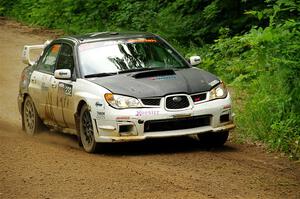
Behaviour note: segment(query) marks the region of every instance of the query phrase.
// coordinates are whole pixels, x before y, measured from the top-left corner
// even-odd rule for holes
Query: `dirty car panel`
[[[52,128],[58,129],[64,132],[76,134],[80,139],[86,152],[94,152],[96,147],[102,142],[118,142],[140,140],[155,138],[204,134],[216,134],[228,131],[234,127],[230,95],[224,83],[216,76],[199,68],[193,66],[184,59],[178,52],[159,36],[149,33],[117,33],[105,32],[103,33],[92,33],[84,35],[63,37],[41,45],[25,46],[23,55],[24,59],[28,59],[25,63],[30,64],[22,71],[18,100],[19,109],[22,117],[22,124],[26,126],[25,131],[35,131],[36,124],[40,122]],[[29,60],[28,56],[31,48],[43,48],[43,53],[36,62]],[[31,97],[38,117],[31,114],[24,106],[25,99]],[[32,129],[28,129],[29,123],[33,121]],[[200,58],[193,56],[195,60]]]

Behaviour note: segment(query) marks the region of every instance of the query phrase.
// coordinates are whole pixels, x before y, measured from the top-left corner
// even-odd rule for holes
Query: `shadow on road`
[[[184,136],[180,136],[182,137],[177,137],[148,139],[143,141],[128,142],[118,143],[100,143],[97,149],[96,154],[102,154],[114,156],[135,156],[142,155],[165,154],[180,153],[203,152],[222,153],[238,151],[238,149],[231,145],[227,143],[222,147],[216,148],[208,148],[207,146],[203,146],[200,142],[190,137]],[[79,147],[78,143],[77,136],[66,134],[56,131],[50,131],[46,130],[34,136],[34,140],[35,139],[45,144],[55,145],[58,147],[84,151],[82,147]]]
[[[208,148],[200,144],[198,141],[186,136],[184,137],[163,138],[157,139],[152,139],[136,142],[116,143],[102,144],[97,151],[97,153],[102,153],[111,155],[115,156],[132,155],[136,156],[139,155],[167,154],[180,153],[184,153],[199,152],[204,151],[218,153],[237,151],[237,149],[231,146],[225,144],[223,147],[215,148]]]

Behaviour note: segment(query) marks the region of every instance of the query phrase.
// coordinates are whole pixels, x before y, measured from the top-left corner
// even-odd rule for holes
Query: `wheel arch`
[[[85,100],[81,99],[78,104],[76,109],[76,113],[74,114],[75,124],[77,132],[78,134],[80,130],[80,112],[82,108],[85,104],[88,104]]]
[[[21,120],[22,124],[22,130],[25,130],[25,126],[23,116],[24,110],[24,106],[25,100],[28,96],[29,97],[31,96],[27,93],[24,93],[22,99],[22,101],[20,105],[20,110],[22,121]]]

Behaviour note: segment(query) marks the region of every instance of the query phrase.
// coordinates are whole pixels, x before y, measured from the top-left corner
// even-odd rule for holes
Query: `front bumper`
[[[122,142],[143,140],[149,138],[158,138],[191,135],[202,133],[227,131],[234,128],[235,126],[233,122],[234,118],[234,115],[231,110],[231,102],[229,94],[226,99],[220,99],[197,104],[185,110],[167,111],[163,107],[135,109],[128,109],[118,110],[111,107],[107,106],[104,112],[91,111],[94,122],[94,130],[96,142]],[[164,121],[171,121],[171,123],[166,122],[166,125],[172,125],[168,127],[160,129],[158,128],[151,128],[145,127],[148,121],[161,121],[162,126]],[[203,117],[210,118],[208,123],[206,119],[204,123],[194,125],[192,118]],[[183,124],[181,125],[176,123],[177,119],[181,123],[191,120],[190,124]],[[225,116],[226,120],[220,119]]]
[[[119,142],[138,141],[143,140],[149,138],[158,138],[173,137],[182,136],[193,135],[201,133],[214,132],[220,132],[229,130],[235,128],[235,125],[232,123],[219,127],[215,128],[207,127],[196,128],[181,130],[165,131],[159,132],[147,133],[143,135],[131,136],[107,136],[103,135],[96,137],[96,142]]]

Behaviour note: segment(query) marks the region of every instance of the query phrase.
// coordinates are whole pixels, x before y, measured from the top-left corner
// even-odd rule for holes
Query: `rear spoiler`
[[[48,40],[43,44],[39,45],[25,45],[23,49],[22,56],[22,60],[24,64],[28,65],[32,65],[36,62],[30,59],[30,51],[36,49],[43,49],[52,42]]]

